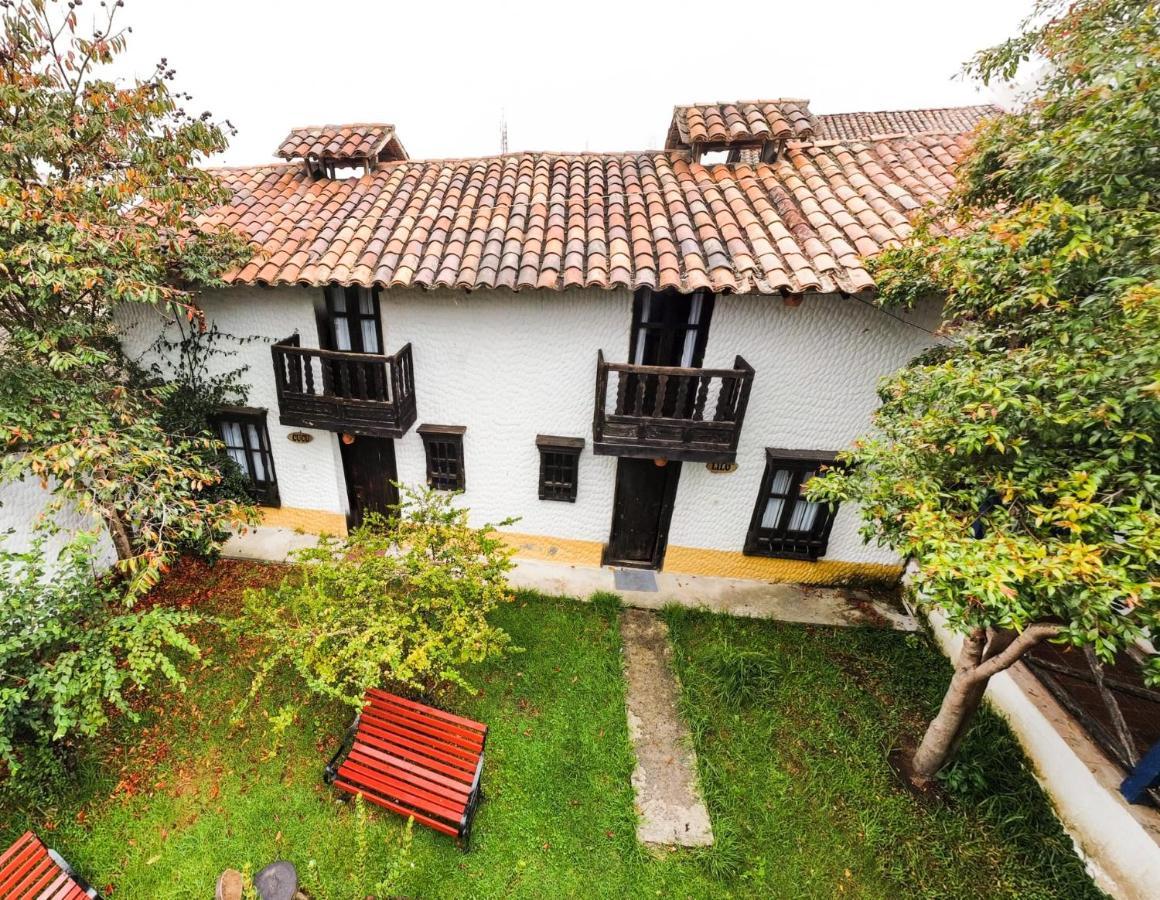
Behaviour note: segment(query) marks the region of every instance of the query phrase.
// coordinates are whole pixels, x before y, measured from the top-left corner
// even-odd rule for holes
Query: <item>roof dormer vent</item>
[[[325,177],[332,179],[351,169],[360,170],[357,174],[373,172],[383,163],[408,159],[406,152],[396,136],[393,125],[380,123],[360,123],[356,124],[303,127],[293,129],[277,149],[276,155],[288,160],[301,160],[308,175],[316,179]]]
[[[754,150],[762,162],[773,162],[788,140],[812,140],[816,122],[808,107],[808,99],[779,99],[699,104],[675,107],[666,143],[666,149],[687,149],[694,162],[700,162],[709,154],[725,154],[723,161],[728,164],[741,161],[743,150]]]

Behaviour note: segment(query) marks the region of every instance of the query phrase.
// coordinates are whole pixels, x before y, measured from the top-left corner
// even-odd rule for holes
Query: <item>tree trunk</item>
[[[116,510],[103,513],[103,518],[106,524],[114,545],[117,554],[118,560],[122,561],[132,558],[134,554],[129,533]]]
[[[955,756],[985,693],[990,677],[1008,668],[1036,643],[1059,632],[1059,626],[1048,624],[1034,624],[1019,634],[976,628],[965,637],[954,672],[938,713],[931,722],[911,761],[912,782],[921,787],[925,785]]]
[[[986,687],[986,681],[978,682],[972,676],[983,655],[986,644],[986,631],[977,629],[967,636],[960,651],[955,673],[945,694],[939,711],[928,727],[912,761],[913,777],[916,783],[925,784],[944,766],[958,748],[976,712]]]

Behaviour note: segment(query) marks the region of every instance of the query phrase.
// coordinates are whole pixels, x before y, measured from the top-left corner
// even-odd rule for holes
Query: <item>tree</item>
[[[98,75],[124,49],[127,32],[114,22],[121,3],[101,4],[100,21],[84,29],[79,0],[7,0],[0,30],[0,277],[0,454],[0,481],[31,476],[106,523],[134,595],[152,585],[179,545],[224,534],[224,526],[248,517],[245,506],[205,494],[220,477],[208,461],[216,449],[208,436],[171,436],[158,420],[166,390],[133,385],[117,339],[116,310],[124,304],[146,304],[181,315],[195,327],[202,327],[194,296],[247,254],[241,238],[206,224],[205,213],[225,197],[215,178],[195,163],[226,146],[226,131],[206,113],[191,117],[180,105],[189,97],[169,90],[174,73],[163,60],[151,78],[122,85]]]
[[[862,503],[866,535],[879,538],[916,562],[915,595],[924,607],[941,611],[964,639],[950,687],[910,764],[918,784],[934,776],[956,751],[990,679],[1043,639],[1072,646],[1098,664],[1160,625],[1158,601],[1160,390],[1160,40],[1157,6],[1148,0],[1042,0],[1016,37],[975,57],[966,70],[986,83],[1015,80],[1028,60],[1044,63],[1043,74],[1019,111],[999,117],[982,130],[959,170],[958,187],[949,207],[923,221],[911,242],[880,257],[874,268],[883,303],[906,305],[929,295],[945,297],[945,341],[882,383],[875,432],[855,443],[846,469],[832,471],[810,487],[813,497]],[[1152,658],[1147,678],[1160,681],[1160,660]]]
[[[282,669],[296,674],[311,692],[361,708],[367,688],[391,686],[427,694],[448,683],[471,689],[462,667],[499,656],[509,648],[510,636],[486,619],[500,604],[513,599],[505,575],[512,567],[510,550],[490,525],[470,527],[466,510],[453,507],[448,494],[424,488],[417,492],[407,489],[396,521],[375,517],[341,542],[327,540],[296,555],[300,564],[275,588],[246,592],[244,614],[231,626],[238,634],[261,640],[265,646],[250,692],[255,697],[271,674]]]

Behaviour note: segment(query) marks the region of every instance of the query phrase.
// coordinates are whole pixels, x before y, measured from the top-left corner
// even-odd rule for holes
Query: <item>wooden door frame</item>
[[[682,462],[669,460],[664,467],[666,471],[666,479],[658,517],[657,537],[654,546],[652,558],[648,561],[615,559],[611,556],[612,542],[616,520],[620,481],[620,470],[621,462],[627,459],[637,462],[645,461],[628,457],[618,457],[609,538],[602,548],[601,565],[629,568],[661,570],[666,552],[672,516],[675,505],[675,498],[679,482]]]
[[[348,528],[355,527],[354,522],[356,511],[356,506],[351,474],[348,470],[351,464],[348,460],[355,450],[348,451],[342,443],[340,435],[340,458],[342,465],[344,482],[347,498],[347,507],[346,520]],[[401,500],[398,490],[390,483],[398,481],[397,453],[394,439],[372,436],[358,435],[355,442],[371,440],[384,442],[390,446],[390,457],[394,467],[394,472],[390,473],[392,477],[387,479],[389,500],[392,497],[397,504]],[[388,508],[383,515],[391,516],[391,512]]]

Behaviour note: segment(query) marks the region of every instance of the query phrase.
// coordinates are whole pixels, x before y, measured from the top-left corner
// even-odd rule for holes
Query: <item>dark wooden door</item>
[[[390,507],[399,503],[398,491],[394,483],[398,480],[393,440],[359,435],[351,444],[340,443],[349,502],[348,527],[358,527],[368,512],[378,512],[385,516],[392,513]]]
[[[659,467],[653,460],[621,457],[618,462],[611,531],[604,555],[604,564],[658,569],[663,561],[681,464],[675,460]]]

